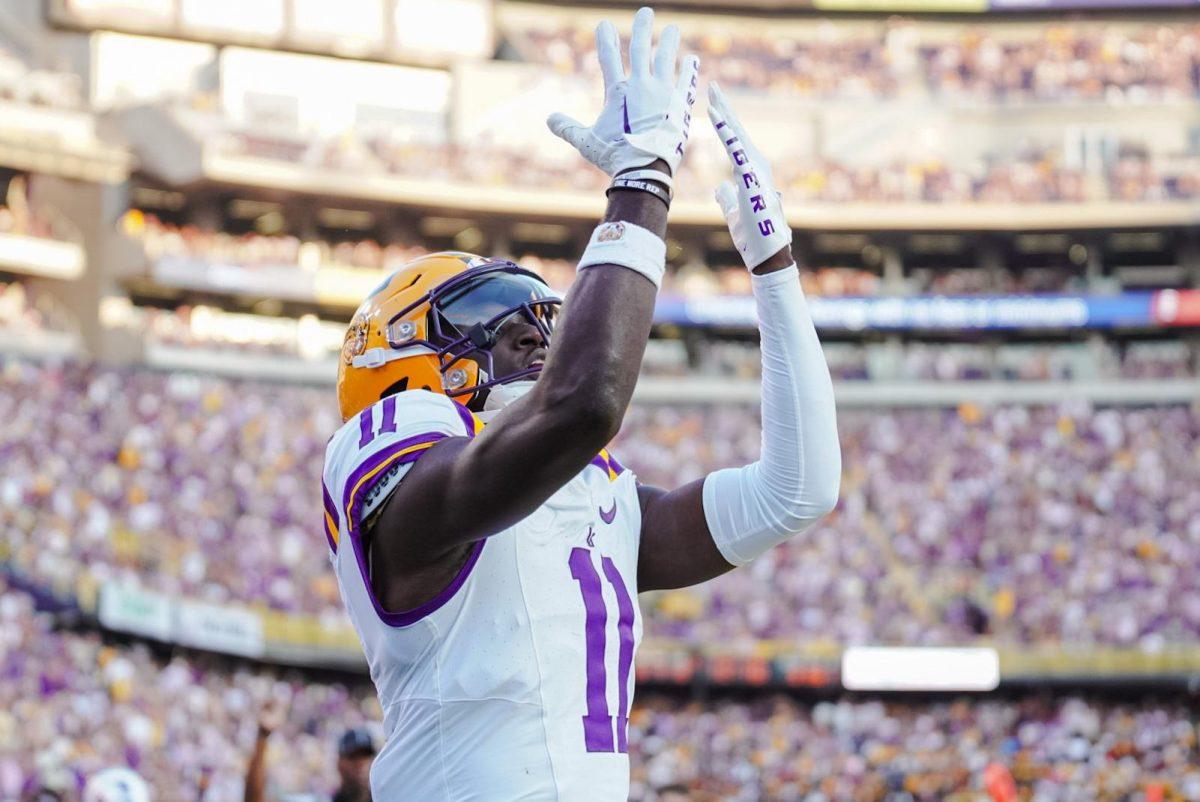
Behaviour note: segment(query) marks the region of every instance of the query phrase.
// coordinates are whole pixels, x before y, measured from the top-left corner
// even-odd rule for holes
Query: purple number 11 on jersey
[[[608,613],[602,593],[601,579],[592,561],[590,551],[581,547],[572,548],[568,562],[574,579],[579,582],[585,611],[586,711],[583,720],[585,748],[589,752],[627,752],[627,729],[629,706],[628,686],[632,665],[634,641],[633,628],[635,613],[634,603],[616,566],[609,557],[601,557],[603,570],[616,595],[618,604],[618,708],[616,726],[616,746],[614,751],[613,722],[607,705],[606,632]]]

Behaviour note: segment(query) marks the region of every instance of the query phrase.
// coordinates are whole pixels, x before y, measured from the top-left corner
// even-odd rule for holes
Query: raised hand
[[[752,270],[791,246],[792,233],[786,222],[779,193],[775,188],[769,163],[749,138],[717,84],[710,82],[708,116],[731,161],[734,177],[719,184],[714,194],[726,220],[734,243],[748,268]]]
[[[261,733],[269,735],[279,729],[284,724],[287,714],[287,708],[284,702],[280,698],[273,696],[267,699],[259,710],[258,725]]]
[[[660,38],[657,50],[651,58],[653,10],[643,6],[635,16],[629,52],[631,70],[627,77],[622,64],[619,40],[615,27],[608,21],[601,22],[596,30],[596,48],[605,87],[605,104],[595,123],[589,127],[562,113],[551,114],[547,121],[550,130],[577,149],[585,159],[611,176],[626,170],[649,165],[660,159],[666,162],[670,174],[674,175],[684,154],[691,121],[691,111],[697,92],[699,59],[692,54],[684,58],[682,68],[676,76],[676,65],[680,36],[677,26],[666,26]]]

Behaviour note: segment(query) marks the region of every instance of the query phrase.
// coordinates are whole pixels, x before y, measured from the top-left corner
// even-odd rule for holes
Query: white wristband
[[[666,245],[664,240],[653,232],[629,222],[619,221],[603,223],[595,229],[578,265],[579,270],[596,265],[607,264],[618,265],[640,273],[653,283],[656,288],[660,288],[665,270]]]

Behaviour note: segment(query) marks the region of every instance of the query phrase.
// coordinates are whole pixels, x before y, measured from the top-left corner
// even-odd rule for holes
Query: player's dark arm
[[[243,802],[266,802],[267,763],[266,758],[269,739],[272,733],[281,726],[286,715],[286,709],[280,700],[272,698],[265,703],[259,713],[256,737],[247,768],[244,783]]]
[[[641,539],[638,568],[638,591],[645,591],[686,587],[706,581],[733,569],[734,565],[727,561],[715,544],[703,508],[703,478],[671,490],[645,485],[638,487],[642,516]],[[794,263],[790,247],[781,251],[751,271],[757,276],[785,269]]]
[[[634,388],[650,328],[656,294],[656,287],[640,273],[615,266],[600,265],[580,271],[564,306],[544,368],[533,389],[487,425],[475,439],[453,438],[439,442],[418,461],[385,505],[374,531],[387,533],[387,546],[380,540],[377,555],[408,566],[436,559],[457,546],[492,535],[529,515],[586,465],[617,433]],[[613,191],[604,220],[629,222],[664,236],[668,209],[660,199],[644,192]]]
[[[605,85],[605,106],[595,124],[589,128],[559,113],[547,119],[552,131],[576,148],[585,159],[615,178],[604,218],[606,225],[595,231],[557,325],[547,359],[533,390],[501,412],[474,440],[445,440],[427,451],[385,504],[374,531],[382,533],[373,557],[395,573],[430,565],[442,572],[464,544],[488,537],[528,516],[589,463],[617,432],[631,397],[649,333],[658,283],[663,273],[669,184],[685,149],[697,83],[698,59],[690,55],[676,74],[679,29],[668,25],[652,55],[653,11],[643,7],[635,16],[629,51],[630,75],[624,73],[617,30],[605,21],[597,28],[597,53]],[[620,188],[620,180],[644,182],[636,188]],[[641,175],[620,179],[634,169]]]

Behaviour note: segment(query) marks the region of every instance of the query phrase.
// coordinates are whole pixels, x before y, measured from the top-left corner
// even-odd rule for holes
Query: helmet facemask
[[[393,349],[402,349],[414,345],[427,346],[438,355],[444,391],[450,397],[475,396],[476,391],[535,377],[542,367],[532,366],[498,376],[492,350],[499,340],[501,329],[515,317],[532,325],[548,348],[562,300],[539,276],[510,262],[496,260],[474,267],[436,287],[429,293],[425,340],[413,340],[416,326],[401,319],[410,309],[397,314],[388,324],[388,342]]]

